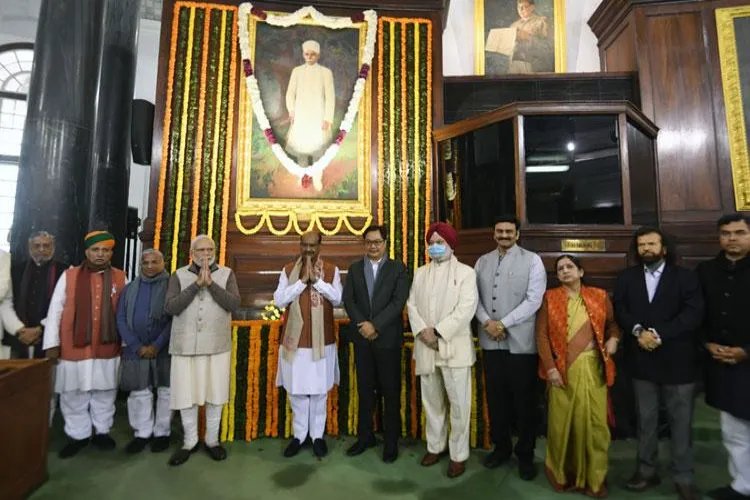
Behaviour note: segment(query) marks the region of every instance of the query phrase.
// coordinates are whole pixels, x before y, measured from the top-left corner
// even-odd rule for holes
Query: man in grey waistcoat
[[[498,248],[480,257],[475,265],[479,295],[476,317],[480,326],[480,343],[483,350],[483,363],[494,451],[485,458],[485,466],[490,469],[498,467],[515,453],[519,463],[519,476],[525,480],[532,480],[537,472],[533,460],[536,436],[537,372],[538,361],[535,334],[535,316],[541,305],[546,287],[546,274],[541,258],[536,254],[520,247],[516,243],[520,235],[518,221],[514,215],[497,217],[494,226],[494,238]],[[514,418],[519,437],[514,448],[511,442],[511,429]]]
[[[191,244],[191,265],[176,270],[170,279],[165,302],[165,311],[173,316],[169,351],[172,356],[171,371],[171,409],[180,411],[184,434],[184,445],[168,460],[171,466],[183,465],[198,448],[198,407],[205,404],[206,422],[205,445],[210,456],[217,461],[226,459],[226,450],[219,444],[219,429],[223,405],[228,401],[230,380],[231,348],[231,313],[240,305],[240,296],[235,275],[231,269],[215,264],[215,242],[206,235],[198,235]]]

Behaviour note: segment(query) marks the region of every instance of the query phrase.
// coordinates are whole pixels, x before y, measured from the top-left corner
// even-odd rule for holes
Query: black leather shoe
[[[495,450],[485,457],[483,464],[486,468],[490,469],[494,469],[500,466],[510,458],[511,454],[506,452],[501,452],[499,449],[495,448]]]
[[[151,447],[151,452],[156,453],[162,452],[166,450],[170,447],[170,436],[160,436],[162,437],[157,437],[152,440]]]
[[[102,450],[112,450],[116,447],[116,443],[112,437],[108,434],[95,434],[92,439],[92,443],[98,448]]]
[[[227,457],[227,452],[221,445],[217,445],[212,447],[206,447],[208,453],[211,458],[216,461],[224,461]]]
[[[398,457],[398,449],[397,445],[386,445],[383,454],[382,459],[384,463],[392,463],[396,461]]]
[[[729,485],[706,492],[706,496],[715,500],[750,500],[750,495],[744,495],[740,493],[735,490]]]
[[[142,452],[148,444],[148,439],[144,438],[140,438],[136,437],[127,445],[126,449],[126,453],[131,454],[136,454]]]
[[[656,486],[660,484],[660,478],[656,475],[648,477],[643,476],[640,472],[636,472],[628,481],[624,486],[626,490],[637,492],[641,492]]]
[[[352,446],[347,449],[346,454],[348,456],[357,456],[365,452],[369,448],[375,447],[377,443],[375,439],[372,435],[368,439],[364,440],[357,440]]]
[[[533,462],[519,462],[519,476],[522,480],[527,481],[532,481],[536,476],[538,471],[536,467]]]
[[[173,453],[168,462],[169,466],[178,466],[183,464],[188,461],[191,455],[196,452],[199,448],[201,444],[196,444],[192,449],[188,449],[182,448]]]
[[[89,444],[90,439],[77,440],[69,439],[68,443],[60,450],[58,454],[59,458],[64,459],[70,458],[76,455],[84,448]]]
[[[298,454],[302,447],[302,443],[297,438],[293,438],[286,448],[283,453],[284,457],[290,458]]]
[[[323,438],[313,439],[313,452],[316,457],[321,458],[326,456],[328,452],[327,443]]]

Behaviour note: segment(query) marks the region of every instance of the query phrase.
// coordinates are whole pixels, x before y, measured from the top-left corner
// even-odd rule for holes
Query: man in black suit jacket
[[[691,271],[673,264],[674,256],[669,250],[663,233],[656,228],[642,227],[636,231],[633,242],[639,265],[627,269],[618,276],[614,298],[616,320],[624,333],[626,357],[632,375],[638,410],[638,469],[625,487],[633,491],[643,491],[658,484],[657,465],[658,437],[657,433],[659,409],[662,403],[666,406],[670,424],[673,478],[680,498],[686,500],[698,498],[693,483],[693,461],[691,439],[693,404],[698,358],[698,330],[703,319],[704,305],[697,276]]]
[[[409,294],[409,279],[407,271],[402,262],[389,259],[386,254],[388,232],[385,226],[372,225],[364,231],[365,257],[356,261],[349,267],[342,297],[343,303],[351,321],[351,328],[355,352],[359,405],[358,441],[346,451],[348,456],[355,456],[376,445],[372,427],[376,387],[385,399],[384,432],[385,442],[383,461],[390,464],[398,457],[397,442],[401,427],[400,411],[401,357],[403,334],[403,310]]]

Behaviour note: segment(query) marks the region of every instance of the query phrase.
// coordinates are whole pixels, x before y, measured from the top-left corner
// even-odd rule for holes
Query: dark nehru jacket
[[[699,264],[697,271],[702,287],[707,307],[703,331],[704,341],[731,347],[741,347],[750,355],[750,324],[748,320],[747,311],[750,304],[750,256],[734,262],[727,260],[723,252],[713,259]],[[750,360],[735,364],[727,364],[715,360],[706,352],[706,401],[710,406],[729,413],[739,419],[750,420]]]

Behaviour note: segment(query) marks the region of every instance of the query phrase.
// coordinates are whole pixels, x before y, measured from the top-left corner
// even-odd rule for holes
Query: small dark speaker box
[[[154,104],[145,100],[137,99],[132,102],[131,135],[131,143],[133,162],[143,165],[150,165],[151,161],[152,141],[154,113]]]

